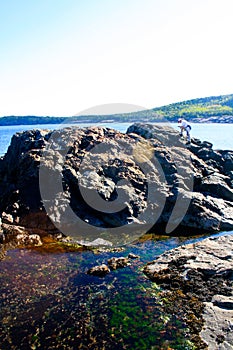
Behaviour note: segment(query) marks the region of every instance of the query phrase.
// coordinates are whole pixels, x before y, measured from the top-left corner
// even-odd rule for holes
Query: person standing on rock
[[[178,126],[180,129],[180,135],[181,137],[184,136],[183,133],[185,130],[186,134],[187,144],[190,144],[191,143],[191,139],[190,135],[191,127],[185,119],[179,118],[178,121],[179,125]]]

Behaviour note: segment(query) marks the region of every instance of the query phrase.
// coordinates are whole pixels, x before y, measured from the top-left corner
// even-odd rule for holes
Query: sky
[[[146,109],[194,98],[233,93],[233,50],[232,45],[233,23],[232,19],[233,7],[233,0],[77,0],[0,0],[0,116],[21,115],[72,116],[99,105],[112,104],[139,106]]]

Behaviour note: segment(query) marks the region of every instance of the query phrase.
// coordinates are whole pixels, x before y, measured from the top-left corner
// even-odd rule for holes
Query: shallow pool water
[[[199,240],[200,238],[189,239],[150,235],[136,243],[124,248],[122,252],[108,252],[88,251],[72,252],[35,249],[17,249],[8,251],[5,259],[0,262],[0,338],[1,350],[15,349],[19,350],[30,349],[137,349],[191,349],[188,338],[188,334],[182,314],[178,315],[170,315],[164,313],[162,297],[158,293],[158,287],[147,278],[142,271],[143,266],[165,251],[191,241]],[[126,256],[131,252],[139,255],[141,259],[132,259],[130,266],[113,271],[103,278],[91,276],[86,273],[87,269],[95,265],[105,263],[111,256]]]

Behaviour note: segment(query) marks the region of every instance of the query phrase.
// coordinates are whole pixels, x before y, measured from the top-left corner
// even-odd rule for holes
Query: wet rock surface
[[[137,259],[141,258],[139,256],[129,252],[128,257],[122,257],[124,256],[116,257],[114,256],[107,260],[107,265],[105,264],[97,265],[89,269],[88,268],[87,274],[98,276],[102,277],[109,273],[111,270],[115,270],[117,269],[126,267],[131,265],[130,261],[132,260],[130,259]]]
[[[220,236],[222,237],[209,238],[197,243],[186,245],[167,252],[163,254],[156,260],[146,265],[143,272],[153,281],[159,284],[164,289],[165,293],[172,302],[172,307],[177,304],[187,315],[187,321],[193,334],[193,341],[202,349],[231,349],[233,345],[233,331],[232,333],[233,320],[233,235]],[[199,333],[200,339],[196,338]]]
[[[233,151],[214,151],[210,142],[193,139],[188,147],[179,137],[179,133],[172,128],[146,124],[133,124],[125,135],[112,129],[98,127],[86,128],[65,128],[52,133],[48,130],[33,130],[15,134],[6,154],[0,163],[0,209],[2,220],[2,232],[7,237],[10,224],[17,232],[17,226],[35,230],[32,234],[55,234],[62,231],[66,236],[70,233],[74,236],[79,231],[79,242],[84,241],[89,236],[91,242],[100,239],[111,245],[106,236],[100,234],[107,228],[130,227],[130,234],[125,231],[125,237],[115,234],[115,245],[134,240],[150,229],[168,233],[188,235],[199,230],[211,232],[233,229]],[[92,231],[87,228],[97,228],[98,233],[92,236]],[[76,229],[81,221],[80,230]]]
[[[109,273],[110,271],[109,267],[105,264],[101,264],[103,265],[95,266],[93,267],[88,270],[87,273],[91,275],[98,276],[102,277]]]
[[[115,270],[118,268],[122,268],[130,265],[130,262],[128,258],[124,257],[112,257],[112,258],[108,260],[108,264],[110,268],[110,269]]]

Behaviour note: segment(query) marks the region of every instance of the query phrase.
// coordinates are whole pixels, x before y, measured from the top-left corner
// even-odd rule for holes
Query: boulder
[[[65,235],[78,236],[79,241],[87,245],[100,239],[116,246],[131,242],[149,230],[171,234],[192,234],[200,230],[212,232],[233,229],[233,198],[232,151],[213,151],[212,144],[195,139],[187,146],[179,137],[178,131],[168,126],[137,123],[131,126],[125,135],[110,128],[93,127],[87,128],[69,127],[52,132],[48,130],[33,130],[14,134],[6,154],[0,163],[0,211],[3,223],[34,230],[35,235],[40,232],[56,234],[61,232]],[[108,232],[114,232],[110,238]]]
[[[16,238],[18,243],[18,245],[29,246],[41,246],[42,244],[42,242],[40,236],[36,234],[26,234],[20,233],[22,234],[18,234]]]
[[[203,231],[210,232],[226,230],[232,230],[233,219],[232,221],[233,184],[231,170],[233,166],[233,152],[229,151],[216,151],[212,150],[213,144],[193,138],[190,145],[186,146],[177,138],[177,134],[172,127],[148,124],[136,123],[129,127],[127,132],[137,134],[151,141],[156,146],[155,151],[155,155],[159,160],[165,173],[166,179],[170,186],[170,191],[167,197],[167,204],[158,222],[165,225],[171,218],[172,209],[176,206],[177,211],[177,215],[172,218],[174,223],[180,220],[179,230],[173,230],[174,234],[181,232],[182,227],[185,228],[182,233],[187,234],[190,229],[201,228]],[[184,215],[181,220],[180,214]]]
[[[87,275],[88,274],[96,276],[103,277],[110,272],[110,271],[109,267],[105,264],[101,264],[103,265],[98,265],[91,268],[87,271]]]
[[[140,256],[133,253],[129,253],[128,256],[129,259],[139,259],[140,257]]]
[[[108,266],[109,266],[111,270],[116,270],[116,269],[125,267],[130,265],[129,258],[125,257],[113,257],[109,259],[108,260]]]
[[[2,214],[1,225],[3,221],[5,223],[11,224],[15,221],[14,220],[11,214],[8,214],[4,212]]]
[[[203,178],[199,187],[199,191],[202,193],[207,193],[218,198],[220,198],[233,202],[233,190],[229,187],[227,183],[229,178],[225,175],[217,173],[213,173],[209,175],[208,175],[204,178]]]

